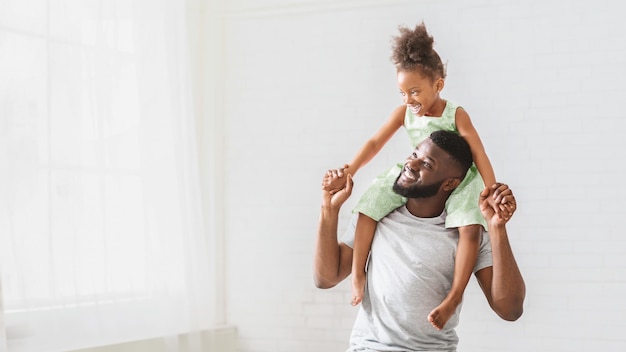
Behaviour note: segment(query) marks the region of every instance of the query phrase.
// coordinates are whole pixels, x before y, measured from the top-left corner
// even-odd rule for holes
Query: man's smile
[[[403,175],[407,178],[413,181],[416,181],[417,179],[415,176],[415,174],[412,169],[410,169],[406,164],[403,171]]]

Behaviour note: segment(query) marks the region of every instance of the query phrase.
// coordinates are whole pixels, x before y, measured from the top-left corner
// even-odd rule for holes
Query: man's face
[[[439,192],[443,183],[450,178],[460,178],[458,168],[454,166],[454,162],[448,154],[427,138],[417,146],[413,153],[405,161],[403,169],[394,183],[393,190],[400,195],[409,198],[422,198],[434,196]]]

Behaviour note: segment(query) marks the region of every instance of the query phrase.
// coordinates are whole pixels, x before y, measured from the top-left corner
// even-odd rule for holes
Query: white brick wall
[[[449,68],[443,96],[465,106],[482,137],[499,180],[509,183],[516,193],[520,207],[510,226],[511,240],[528,287],[525,315],[516,323],[503,322],[491,312],[473,279],[467,291],[460,329],[460,351],[550,351],[625,350],[626,240],[620,219],[624,218],[626,143],[623,133],[626,63],[626,21],[622,20],[624,5],[619,1],[534,0],[530,1],[368,1],[310,2],[282,0],[248,1],[229,1],[230,13],[224,18],[224,81],[222,87],[225,132],[225,218],[227,297],[227,321],[238,326],[240,352],[344,351],[356,310],[348,305],[349,287],[346,282],[332,290],[317,290],[312,283],[312,255],[319,210],[321,176],[326,169],[346,163],[400,101],[396,88],[389,41],[399,24],[413,25],[423,19],[436,40],[436,47]],[[344,210],[343,228],[351,206],[373,176],[394,162],[403,160],[410,150],[407,137],[400,132],[382,153],[357,176],[354,195]]]

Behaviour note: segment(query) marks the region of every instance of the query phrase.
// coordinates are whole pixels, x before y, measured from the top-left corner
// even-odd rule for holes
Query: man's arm
[[[351,175],[348,175],[345,188],[333,194],[328,191],[323,191],[323,197],[315,250],[314,263],[314,281],[317,288],[329,288],[333,287],[346,278],[351,272],[353,250],[345,244],[338,242],[337,232],[339,212],[343,203],[351,194],[353,182]]]
[[[515,321],[522,315],[525,296],[525,284],[514,257],[508,238],[506,224],[517,207],[512,191],[507,186],[497,182],[493,187],[486,188],[481,194],[479,203],[483,214],[488,223],[488,228],[492,249],[493,266],[482,269],[476,273],[476,277],[492,309],[503,319],[510,321]],[[487,197],[494,197],[497,204],[501,204],[504,211],[501,218],[487,202]]]

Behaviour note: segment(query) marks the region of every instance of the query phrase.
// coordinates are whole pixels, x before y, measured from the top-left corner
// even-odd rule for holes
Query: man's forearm
[[[492,249],[493,265],[492,297],[494,310],[505,320],[516,320],[522,315],[525,296],[525,284],[511,249],[506,229],[504,225],[500,226],[490,226],[489,231]]]
[[[340,265],[340,249],[337,238],[338,219],[339,215],[339,209],[334,209],[331,207],[322,206],[319,222],[315,252],[314,263],[314,277],[315,285],[319,288],[329,288],[335,286],[339,281],[338,276]]]

